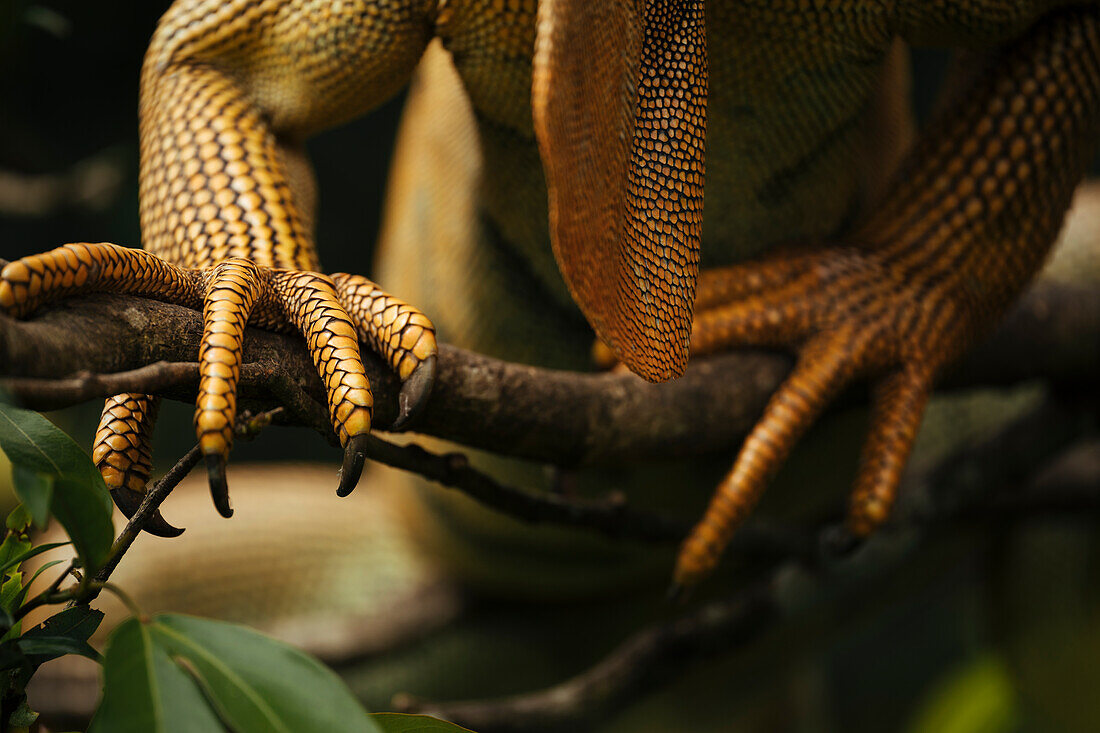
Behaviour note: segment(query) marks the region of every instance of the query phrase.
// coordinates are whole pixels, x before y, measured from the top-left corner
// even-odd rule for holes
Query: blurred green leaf
[[[1008,733],[1018,730],[1020,721],[1011,680],[1001,658],[989,655],[972,659],[969,663],[954,670],[938,683],[907,729],[911,733]]]
[[[390,713],[375,713],[370,716],[384,733],[471,733],[469,729],[425,715],[417,715]]]
[[[0,403],[0,446],[14,465],[52,477],[54,481],[50,509],[67,531],[88,572],[94,572],[105,560],[115,535],[111,519],[112,503],[101,476],[86,454],[63,432],[39,414]]]
[[[32,522],[32,518],[30,513],[25,504],[19,503],[15,508],[8,516],[6,520],[6,526],[9,531],[16,532],[22,532],[28,528]]]
[[[12,467],[13,486],[16,494],[30,513],[36,528],[45,529],[49,518],[49,509],[53,493],[54,478],[49,474],[42,473],[14,463]]]
[[[196,684],[169,656],[164,648],[154,643],[150,628],[132,617],[119,625],[112,634],[104,658],[104,691],[102,701],[88,729],[89,733],[210,733],[224,729]]]
[[[304,653],[249,629],[234,624],[165,613],[144,625],[130,619],[113,634],[105,657],[105,699],[90,731],[140,731],[216,730],[220,727],[193,728],[173,727],[201,716],[208,727],[213,719],[221,719],[225,726],[239,733],[255,733],[312,731],[374,733],[380,731],[335,673]],[[153,715],[177,703],[183,693],[188,698],[184,721],[176,715]],[[124,727],[137,709],[145,727]],[[143,655],[140,663],[115,650],[121,642],[125,654]],[[180,679],[186,680],[190,690],[182,693]],[[163,680],[172,685],[172,701]]]
[[[0,573],[4,573],[9,569],[18,565],[33,557],[56,548],[71,544],[67,542],[48,543],[33,547],[30,546],[30,542],[22,542],[23,548],[19,554],[10,557],[4,558],[4,554],[3,545],[0,545]],[[6,540],[4,544],[8,544]]]
[[[0,546],[0,574],[12,567],[17,565],[24,560],[33,544],[22,533],[14,532],[8,532]]]
[[[0,607],[9,613],[14,614],[20,603],[23,588],[21,572],[10,572],[8,578],[0,587]]]

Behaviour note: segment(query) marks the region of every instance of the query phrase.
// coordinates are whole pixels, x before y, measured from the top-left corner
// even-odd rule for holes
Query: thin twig
[[[149,487],[139,506],[113,544],[107,560],[103,567],[97,572],[87,590],[77,601],[88,604],[97,597],[103,584],[107,582],[123,557],[149,520],[156,512],[174,489],[203,458],[199,446],[195,445],[163,476]],[[253,416],[242,416],[235,427],[236,434],[250,439],[282,413],[282,407],[270,411]]]
[[[488,475],[470,466],[467,457],[461,453],[435,454],[415,444],[398,445],[372,435],[368,444],[368,455],[371,459],[390,466],[412,472],[447,487],[458,490],[482,504],[516,519],[531,523],[550,523],[594,530],[609,537],[649,541],[680,541],[689,528],[654,515],[629,508],[622,498],[588,501],[569,499],[553,494],[537,494],[503,485]]]
[[[114,542],[106,562],[94,577],[94,583],[102,584],[107,581],[146,523],[156,512],[175,487],[200,463],[202,455],[198,445],[189,450],[167,473],[149,487],[139,507]],[[99,588],[92,586],[79,602],[90,603],[99,595]]]
[[[199,374],[199,364],[192,362],[172,362],[159,361],[137,369],[110,374],[95,374],[85,371],[78,372],[70,377],[56,380],[32,378],[9,378],[2,381],[4,389],[27,403],[36,405],[34,409],[43,411],[63,408],[96,398],[125,393],[156,394],[167,388],[197,381]]]

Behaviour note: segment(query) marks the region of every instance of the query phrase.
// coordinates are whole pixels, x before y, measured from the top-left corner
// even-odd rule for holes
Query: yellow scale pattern
[[[373,400],[359,354],[357,330],[367,334],[412,390],[404,389],[401,415],[407,419],[423,401],[434,373],[436,346],[431,322],[417,310],[385,293],[364,278],[338,274],[350,308],[360,315],[353,322],[335,291],[333,280],[319,273],[263,268],[244,258],[231,258],[204,270],[177,267],[149,253],[105,244],[72,244],[9,264],[0,275],[0,306],[13,315],[25,315],[46,302],[77,292],[111,292],[136,294],[203,310],[204,331],[199,358],[201,376],[194,423],[202,453],[207,456],[215,502],[222,515],[231,516],[223,468],[232,442],[244,331],[248,323],[275,330],[297,330],[303,334],[326,388],[334,430],[348,452],[340,493],[350,492],[362,467],[362,449],[354,440],[369,433]],[[117,395],[107,401],[93,448],[94,458],[111,490],[141,491],[151,468],[149,440],[158,401],[150,395]],[[115,493],[121,509],[132,514],[136,497]]]
[[[362,278],[337,274],[344,290],[337,296],[333,280],[321,274],[312,239],[313,181],[299,144],[307,134],[358,114],[396,91],[403,81],[394,66],[412,68],[428,35],[423,20],[430,3],[394,3],[381,17],[373,3],[270,0],[186,1],[175,3],[159,24],[142,69],[140,215],[145,248],[159,257],[110,245],[76,245],[14,263],[1,275],[0,306],[24,316],[43,302],[69,293],[105,290],[142,294],[204,310],[205,324],[195,428],[208,464],[214,501],[222,515],[230,515],[223,465],[232,444],[241,344],[245,324],[303,332],[327,391],[334,428],[346,450],[340,493],[353,489],[363,463],[361,437],[370,430],[372,398],[359,356],[358,335],[378,351],[403,377],[399,423],[405,423],[425,401],[434,375],[435,329],[423,314]],[[150,475],[149,440],[157,399],[146,395],[120,395],[108,401],[92,452],[123,511],[133,512],[137,492]],[[176,533],[158,518],[159,534]]]

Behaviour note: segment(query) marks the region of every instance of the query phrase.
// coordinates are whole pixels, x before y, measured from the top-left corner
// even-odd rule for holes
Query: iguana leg
[[[247,259],[231,258],[207,269],[180,268],[147,252],[105,244],[74,244],[12,262],[0,274],[0,308],[11,315],[24,316],[45,302],[80,292],[111,292],[141,295],[204,310],[204,331],[200,357],[201,378],[195,421],[200,447],[206,456],[215,503],[222,515],[230,515],[223,467],[232,442],[242,342],[246,322],[276,330],[296,330],[305,336],[316,367],[326,387],[333,427],[346,451],[339,493],[346,494],[355,486],[364,463],[363,441],[370,428],[373,400],[359,354],[358,333],[362,333],[403,376],[402,417],[406,419],[423,402],[431,384],[435,351],[434,329],[424,315],[361,278],[340,275],[341,294],[358,317],[349,317],[333,280],[319,273],[259,267]],[[122,396],[109,401],[96,443],[111,487],[138,492],[148,475],[148,435],[153,424],[147,401]],[[116,501],[124,511],[132,505],[132,494],[116,494]]]
[[[840,245],[778,257],[702,276],[691,342],[693,355],[744,345],[790,346],[799,352],[796,368],[772,398],[702,519],[683,545],[674,577],[677,585],[692,585],[712,571],[723,548],[795,443],[835,394],[853,379],[863,376],[879,379],[873,396],[871,429],[851,498],[847,527],[854,536],[864,537],[886,520],[936,374],[997,319],[1038,270],[1055,239],[1074,190],[1088,163],[1100,129],[1100,13],[1093,10],[1068,12],[1044,20],[1013,46],[953,112],[934,123],[901,171],[882,205]]]
[[[724,268],[707,270],[700,273],[695,300],[696,322],[702,313],[717,306],[729,306],[734,299],[754,295],[762,295],[789,284],[797,277],[810,273],[813,267],[813,254],[800,253],[759,262],[744,263]],[[699,330],[699,323],[693,323],[693,332]],[[697,348],[693,346],[692,353],[696,353]]]
[[[371,395],[359,358],[357,334],[376,347],[404,378],[400,417],[405,420],[425,400],[434,366],[434,339],[428,319],[373,287],[365,294],[362,280],[347,285],[348,306],[360,317],[351,319],[328,277],[314,273],[320,267],[312,236],[314,185],[302,141],[314,133],[360,114],[400,90],[431,37],[438,3],[429,0],[397,0],[379,5],[370,2],[320,3],[292,0],[176,0],[161,19],[146,55],[141,84],[141,213],[143,242],[151,254],[105,245],[75,245],[13,264],[0,284],[0,308],[21,316],[48,298],[96,289],[145,295],[204,310],[202,381],[195,422],[219,512],[229,514],[223,466],[231,444],[241,340],[245,323],[304,333],[327,390],[333,425],[346,449],[340,492],[353,488],[363,464],[362,442],[370,424]],[[129,445],[132,437],[146,449],[149,426],[136,418],[104,421],[101,443],[118,466],[108,480],[136,485],[148,469],[109,447]],[[107,409],[120,410],[125,396]]]

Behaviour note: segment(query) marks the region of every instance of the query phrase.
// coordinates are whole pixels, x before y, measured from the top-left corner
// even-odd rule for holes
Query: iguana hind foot
[[[870,434],[864,448],[848,511],[847,532],[862,538],[886,521],[936,375],[994,323],[1037,272],[1056,237],[1073,192],[1095,148],[1100,119],[1100,18],[1094,10],[1051,16],[1005,51],[1000,61],[953,110],[933,124],[912,153],[881,205],[840,244],[737,266],[701,275],[691,341],[692,355],[741,346],[788,347],[798,352],[796,367],[772,397],[702,519],[684,543],[675,570],[675,584],[689,587],[710,573],[731,536],[800,437],[841,389],[859,377],[875,378]]]

